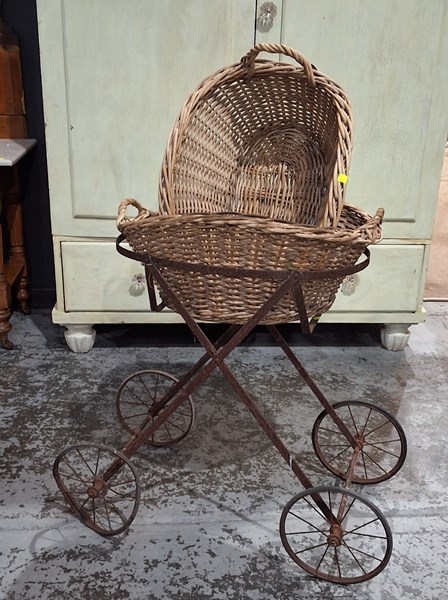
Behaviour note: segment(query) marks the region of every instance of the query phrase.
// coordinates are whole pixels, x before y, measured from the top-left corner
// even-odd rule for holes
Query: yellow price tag
[[[340,173],[337,178],[338,182],[345,184],[346,184],[348,180],[348,176],[344,174]]]

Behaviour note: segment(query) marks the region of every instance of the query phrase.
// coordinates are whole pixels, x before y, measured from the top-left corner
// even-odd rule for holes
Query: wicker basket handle
[[[259,43],[252,48],[241,60],[244,67],[248,69],[248,77],[251,77],[254,71],[256,58],[260,52],[266,52],[276,54],[283,54],[292,58],[298,62],[303,68],[309,82],[314,88],[316,84],[314,76],[315,67],[301,54],[295,50],[285,45],[275,44]]]
[[[376,212],[375,216],[373,217],[366,223],[363,226],[359,227],[359,231],[364,231],[369,235],[371,242],[369,243],[376,243],[380,241],[382,237],[382,231],[381,226],[385,212],[383,208],[379,208]]]
[[[130,198],[124,200],[120,203],[118,211],[118,215],[116,223],[117,228],[121,230],[123,225],[127,222],[134,222],[155,214],[148,210],[143,207],[137,200]],[[135,217],[130,217],[126,216],[126,210],[128,206],[132,206],[137,209],[138,213]]]

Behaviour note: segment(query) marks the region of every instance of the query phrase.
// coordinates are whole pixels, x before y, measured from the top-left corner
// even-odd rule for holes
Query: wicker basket
[[[266,218],[233,214],[206,214],[162,215],[152,214],[134,200],[126,200],[121,203],[117,225],[134,251],[143,262],[161,260],[157,267],[193,318],[199,321],[231,323],[245,323],[281,284],[276,280],[247,275],[249,270],[294,271],[310,271],[317,274],[328,273],[328,278],[303,281],[302,286],[308,320],[319,316],[331,307],[343,277],[330,273],[355,264],[368,244],[377,242],[381,237],[382,208],[373,219],[357,208],[344,205],[338,227],[333,229],[299,225]],[[272,309],[261,323],[266,324],[283,323],[300,319],[294,294],[289,293]],[[232,276],[195,270],[207,266],[244,270],[244,277],[234,271]],[[139,211],[135,218],[128,218],[125,213],[128,205],[134,205]],[[190,263],[192,270],[176,268],[175,264],[162,265],[168,261]],[[169,300],[162,295],[165,304],[174,309]]]
[[[332,80],[320,72],[302,55],[287,46],[271,44],[258,44],[238,63],[225,68],[204,80],[186,101],[171,132],[163,162],[159,190],[159,212],[172,215],[198,213],[238,213],[284,220],[307,225],[332,227],[337,225],[342,210],[352,147],[352,122],[350,104],[343,90]],[[255,60],[261,51],[289,56],[299,64]]]
[[[134,251],[133,258],[154,263],[194,320],[243,324],[271,297],[290,273],[301,271],[304,307],[292,288],[270,311],[260,323],[270,324],[309,319],[320,315],[330,308],[344,276],[340,269],[352,269],[367,246],[381,239],[382,209],[373,218],[358,209],[344,205],[344,179],[348,172],[352,135],[351,113],[347,98],[338,85],[321,73],[296,51],[284,46],[259,44],[238,63],[224,69],[203,81],[186,102],[171,132],[163,162],[159,190],[159,214],[150,213],[134,200],[124,200],[120,206],[117,225]],[[255,60],[260,50],[292,57],[299,65]],[[129,204],[138,208],[138,215],[132,219],[125,215]],[[161,294],[165,304],[175,310],[171,300]]]

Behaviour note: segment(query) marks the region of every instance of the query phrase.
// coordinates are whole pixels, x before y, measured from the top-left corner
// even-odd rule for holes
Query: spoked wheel
[[[84,524],[99,534],[107,536],[119,534],[128,528],[132,522],[137,512],[140,499],[140,486],[135,468],[126,457],[114,449],[103,446],[82,444],[67,448],[56,458],[53,469],[54,477],[65,499]]]
[[[361,484],[372,484],[386,480],[398,472],[405,460],[407,449],[406,437],[402,428],[396,419],[385,411],[371,403],[363,401],[345,401],[333,405],[334,410],[349,430],[361,448],[355,468],[352,481]],[[318,417],[313,427],[312,438],[314,449],[319,459],[327,469],[341,479],[345,479],[352,455],[353,449],[347,439],[327,412],[323,411]]]
[[[174,377],[164,372],[156,370],[145,370],[136,373],[127,378],[121,385],[117,393],[116,408],[119,420],[125,429],[130,433],[138,431],[143,422],[148,418],[155,403],[160,401],[163,397],[178,380]],[[159,447],[173,445],[186,437],[191,429],[194,421],[194,407],[191,397],[188,397],[180,406],[148,439],[146,443]],[[172,400],[167,403],[168,407]]]
[[[324,487],[308,489],[294,497],[284,508],[280,522],[280,533],[283,545],[291,558],[306,571],[321,579],[335,583],[346,584],[363,582],[376,576],[387,566],[392,550],[392,536],[390,528],[384,516],[373,504],[352,491],[340,487]],[[314,502],[317,496],[328,506],[333,518],[324,515],[322,509]]]

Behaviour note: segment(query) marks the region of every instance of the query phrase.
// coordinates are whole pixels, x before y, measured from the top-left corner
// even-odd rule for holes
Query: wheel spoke
[[[328,544],[325,540],[325,542],[305,548],[301,550],[296,552],[297,555],[302,553],[310,551],[323,546],[328,545]]]
[[[95,527],[96,525],[96,513],[95,498],[93,498],[92,501],[92,509],[93,523]]]
[[[366,573],[366,571],[362,565],[352,551],[352,550],[347,544],[343,538],[342,542],[347,549],[350,553],[355,561],[363,572],[365,575]]]
[[[288,536],[310,534],[315,534],[320,533],[324,535],[327,535],[326,532],[319,530],[311,531],[307,530],[305,531],[294,531],[286,532],[287,537]]]
[[[79,508],[80,512],[81,511],[83,510],[85,505],[89,502],[90,498],[91,497],[87,497],[84,501],[82,505]]]
[[[371,457],[369,453],[368,453],[363,449],[361,452],[384,473],[387,474],[387,471],[376,461]]]
[[[99,462],[100,460],[101,451],[99,448],[97,454],[97,459],[96,461],[94,477],[96,478],[98,473]]]
[[[139,407],[139,409],[142,405],[143,403],[146,407],[147,405],[141,401],[137,402],[132,402],[129,400],[125,399],[121,401],[123,402],[121,403],[129,407]],[[148,408],[152,408],[149,406],[148,404]]]
[[[321,432],[322,431],[325,431],[334,434],[340,435],[346,439],[344,434],[339,430],[334,430],[323,426],[319,428]]]
[[[170,440],[174,439],[173,438],[167,426],[166,420],[163,424],[164,427],[167,433]]]
[[[148,409],[153,405],[151,404],[147,404],[147,402],[140,396],[136,393],[134,389],[128,386],[125,389],[131,393],[139,400],[140,404],[142,404],[148,407]]]
[[[75,474],[77,475],[76,477],[67,473],[64,473],[64,478],[70,479],[75,481],[79,481],[80,483],[87,484],[88,482],[80,478],[80,477],[77,473],[77,472],[72,469]],[[68,464],[67,466],[69,466]]]
[[[337,565],[338,573],[340,578],[342,578],[341,570],[340,565],[338,553],[338,551],[337,547],[334,547],[334,552]]]
[[[352,448],[350,447],[352,446],[348,445],[343,450],[331,458],[329,460],[330,463],[332,463],[338,458],[344,454],[348,450]]]
[[[123,499],[128,498],[133,498],[135,497],[135,493],[130,491],[128,492],[123,492],[119,491],[114,488],[109,488],[109,487],[106,489],[110,492]]]
[[[102,498],[104,505],[108,505],[114,507],[117,512],[118,512],[118,510],[117,506],[119,502],[121,503],[125,498],[115,499],[112,500],[112,499],[105,497]],[[126,499],[132,499],[136,498],[132,495],[129,495],[128,497],[127,495]]]
[[[350,531],[345,532],[345,535],[348,535],[353,533],[379,520],[379,517],[376,517],[376,518],[369,521],[359,526],[358,526]]]
[[[165,422],[167,424],[168,424],[176,429],[180,432],[183,433],[185,433],[185,430],[183,429],[175,423],[168,418]]]
[[[345,519],[346,519],[349,512],[353,506],[356,500],[356,498],[353,498],[351,502],[345,512],[340,522],[341,524],[344,523]]]
[[[370,418],[372,413],[372,409],[370,407],[370,409],[367,416],[362,430],[361,435],[365,435],[364,434],[367,428],[368,422]]]
[[[368,437],[369,436],[373,433],[377,431],[383,427],[391,423],[389,420],[386,420],[386,421],[376,427],[368,432],[369,433],[364,434],[364,438]]]
[[[355,535],[370,538],[382,539],[386,540],[387,538],[386,536],[382,536],[374,534],[368,533],[360,533],[356,531],[352,532],[344,534],[345,536],[350,535]]]
[[[151,398],[153,405],[156,401],[156,397],[157,398],[156,394],[153,396],[146,384],[141,376],[139,376],[139,380],[140,380],[147,393],[147,395]]]
[[[67,487],[65,488],[65,492],[69,494],[70,495],[84,496],[86,493],[86,489],[79,490],[75,489],[71,489]]]
[[[330,547],[330,545],[327,545],[327,546],[319,561],[319,562],[316,568],[316,573],[319,570],[320,566],[322,563]]]
[[[108,502],[104,502],[104,504],[107,520],[109,525],[109,529],[113,528],[112,527],[111,520],[109,514],[109,509],[107,503]]]
[[[353,551],[363,555],[369,558],[376,560],[376,561],[381,562],[381,559],[376,556],[365,552],[357,548],[352,547],[345,543],[345,545]]]
[[[325,516],[321,511],[320,509],[316,508],[316,507],[313,500],[313,502],[311,502],[306,498],[303,499],[307,502],[307,503],[320,517],[321,518],[325,519],[325,520],[328,524],[328,520]]]
[[[290,511],[290,513],[291,515],[307,524],[318,532],[321,533],[326,534],[324,530],[320,529],[315,525],[309,521],[299,516],[292,511]],[[318,514],[321,516],[322,516],[319,512]]]
[[[114,483],[110,484],[108,482],[108,486],[110,485],[114,487],[120,485],[125,485],[132,484],[134,481],[134,479],[131,479],[123,481],[118,481]],[[108,487],[108,489],[112,489],[112,487]]]
[[[342,447],[346,448],[347,447],[347,443],[320,443],[320,446],[323,447],[333,448]]]
[[[81,453],[77,447],[77,452],[81,459],[84,463],[85,465],[93,476],[94,477],[95,477],[95,473],[94,472]]]
[[[378,440],[374,443],[378,444],[382,444],[397,443],[397,442],[401,443],[401,439],[399,438],[395,438],[397,439],[383,440]],[[373,445],[373,442],[369,442],[365,445]]]
[[[146,412],[138,413],[133,413],[129,415],[128,416],[129,420],[130,419],[138,417],[148,416],[148,411],[144,411]]]
[[[155,389],[154,394],[154,401],[156,401],[157,397],[157,393],[159,381],[159,374],[157,374],[156,379]]]
[[[177,409],[174,414],[177,416],[179,415],[184,416],[188,418],[190,418],[191,414],[190,412],[184,412],[179,409]]]
[[[355,420],[351,409],[350,405],[348,405],[348,408],[350,415],[352,421],[357,435],[359,435],[359,431]]]
[[[384,453],[394,457],[395,458],[400,458],[400,455],[398,455],[390,451],[384,449],[377,445],[373,443],[368,443],[370,444],[366,444]]]

